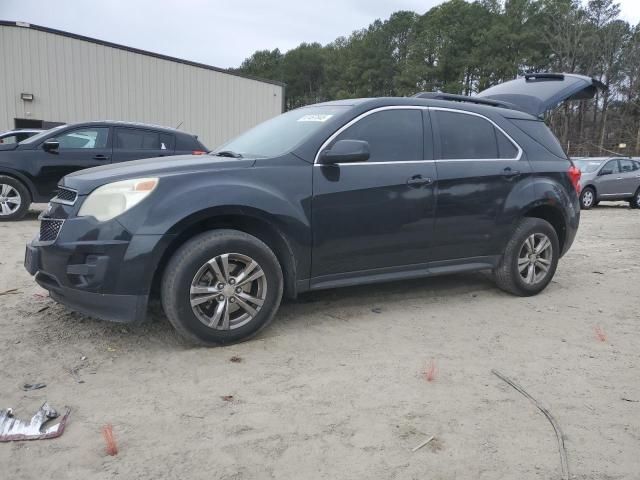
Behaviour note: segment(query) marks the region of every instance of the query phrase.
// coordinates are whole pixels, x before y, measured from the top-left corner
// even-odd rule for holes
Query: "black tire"
[[[590,187],[585,187],[582,191],[580,195],[580,203],[581,209],[585,210],[589,210],[597,204],[596,194],[594,189]]]
[[[163,274],[161,289],[162,305],[169,320],[176,330],[185,338],[196,343],[209,346],[235,343],[246,340],[268,325],[274,317],[279,307],[283,291],[283,279],[281,267],[275,255],[267,245],[255,237],[240,231],[225,229],[206,232],[191,239],[178,249],[170,260]],[[209,261],[225,254],[244,256],[256,262],[264,274],[264,279],[256,280],[262,282],[265,293],[263,302],[253,317],[244,324],[230,329],[217,329],[206,325],[199,319],[191,305],[191,284]],[[204,308],[214,308],[221,304],[216,299],[203,304]],[[235,314],[241,313],[239,304],[227,304],[231,308],[236,308]],[[233,291],[233,276],[230,272],[228,284]],[[218,280],[213,280],[206,288],[213,288],[213,284],[218,284]],[[218,278],[213,273],[209,272],[211,278]],[[235,295],[231,291],[228,302]]]
[[[630,206],[633,209],[640,209],[640,188],[638,188],[638,189],[632,198],[629,200]]]
[[[18,220],[24,217],[27,213],[32,200],[30,193],[26,186],[18,180],[12,177],[0,175],[0,221],[9,221]],[[9,186],[11,190],[10,201],[15,201],[16,197],[19,197],[20,204],[18,208],[10,213],[3,213],[4,210],[13,208],[14,203],[6,203],[1,200],[6,200],[2,195],[2,190],[4,186]]]
[[[526,218],[520,221],[506,247],[505,252],[498,267],[494,271],[494,277],[497,285],[500,289],[518,296],[530,296],[538,294],[547,286],[554,276],[560,254],[558,236],[553,226],[544,220],[536,218]],[[551,251],[550,258],[544,260],[549,262],[546,273],[539,281],[532,283],[527,283],[518,268],[518,262],[521,257],[521,253],[526,249],[525,242],[533,235],[546,236],[551,244]],[[536,270],[534,266],[534,280]]]

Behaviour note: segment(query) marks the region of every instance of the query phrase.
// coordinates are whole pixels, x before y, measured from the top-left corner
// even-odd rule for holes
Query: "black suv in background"
[[[425,93],[415,97],[342,100],[300,108],[274,118],[241,135],[209,155],[145,160],[101,167],[66,176],[41,222],[40,233],[26,248],[25,267],[55,300],[90,315],[119,322],[139,322],[145,318],[149,296],[159,294],[170,322],[183,336],[202,344],[224,344],[246,339],[268,324],[277,311],[283,294],[291,298],[304,291],[459,272],[491,270],[499,287],[520,297],[539,293],[551,281],[561,256],[571,247],[579,224],[579,173],[539,115],[566,99],[591,97],[600,85],[590,78],[576,75],[536,74],[498,85],[473,98]]]
[[[59,126],[32,136],[18,143],[0,144],[0,221],[21,219],[25,214],[32,202],[47,202],[55,195],[58,183],[65,175],[81,169],[144,158],[187,154],[206,153],[206,147],[199,142],[196,136],[174,129],[137,123],[100,121]]]

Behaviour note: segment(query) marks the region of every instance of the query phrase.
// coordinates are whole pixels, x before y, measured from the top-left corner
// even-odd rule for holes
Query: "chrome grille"
[[[61,228],[65,221],[60,219],[54,219],[45,218],[41,219],[39,241],[54,241],[57,237]]]
[[[74,204],[77,198],[77,191],[73,190],[63,187],[59,187],[56,196],[51,200],[54,202],[72,205]]]

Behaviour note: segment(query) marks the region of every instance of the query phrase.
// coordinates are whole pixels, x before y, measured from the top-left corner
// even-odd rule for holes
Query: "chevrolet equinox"
[[[602,84],[584,75],[534,73],[494,86],[473,97],[425,92],[410,98],[378,98],[334,101],[299,108],[267,121],[206,155],[156,158],[98,167],[67,175],[41,219],[40,232],[26,247],[25,267],[54,300],[92,316],[119,322],[142,322],[150,296],[159,294],[166,316],[180,334],[200,344],[226,344],[243,340],[270,324],[284,295],[291,298],[304,291],[460,272],[491,270],[499,288],[518,296],[536,295],[549,284],[563,255],[572,245],[579,223],[580,174],[540,117],[564,100],[591,98]]]

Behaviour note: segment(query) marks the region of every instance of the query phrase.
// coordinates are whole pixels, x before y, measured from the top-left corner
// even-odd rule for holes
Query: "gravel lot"
[[[178,338],[157,308],[145,325],[135,328],[94,320],[72,312],[51,301],[22,268],[23,246],[37,231],[36,211],[21,222],[0,224],[0,292],[16,288],[18,292],[0,296],[0,408],[13,407],[17,416],[30,417],[45,399],[61,410],[66,404],[73,409],[65,435],[53,440],[0,444],[0,477],[8,479],[66,478],[183,479],[341,479],[425,478],[436,479],[561,478],[558,448],[550,423],[528,400],[490,373],[493,368],[513,378],[552,412],[563,429],[572,479],[638,479],[640,468],[640,213],[621,203],[584,211],[578,239],[559,267],[554,281],[539,297],[515,298],[497,290],[486,275],[454,276],[312,293],[284,305],[272,326],[248,343],[224,348],[194,348]],[[112,423],[120,454],[107,457],[101,426]],[[428,383],[423,372],[432,360],[437,367],[436,378]],[[44,389],[23,393],[22,383],[46,382]],[[410,450],[433,434],[435,439],[416,453]],[[597,328],[607,339],[598,339]]]

